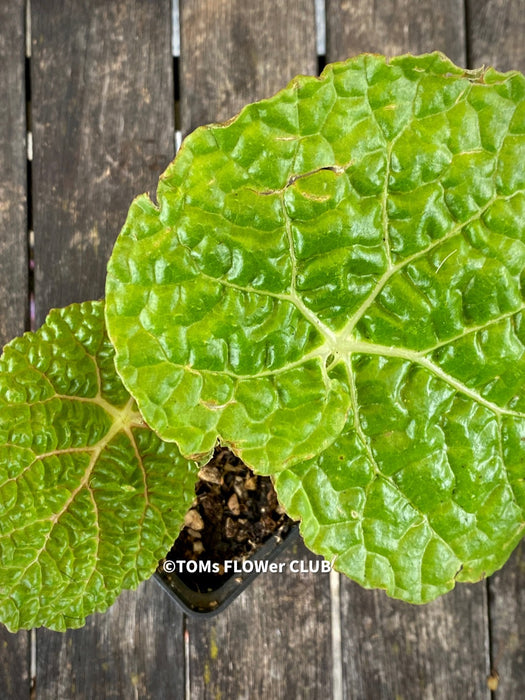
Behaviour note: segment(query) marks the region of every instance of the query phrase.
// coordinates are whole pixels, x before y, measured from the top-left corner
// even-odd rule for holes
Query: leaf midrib
[[[94,495],[89,480],[101,454],[119,433],[124,432],[132,442],[133,450],[137,452],[136,444],[131,432],[131,426],[139,427],[144,425],[142,418],[139,413],[133,410],[135,403],[132,396],[120,411],[98,395],[93,399],[83,399],[88,401],[112,408],[113,421],[107,433],[94,445],[51,451],[37,455],[33,461],[19,474],[7,481],[16,481],[37,462],[48,457],[56,455],[82,452],[91,453],[90,459],[85,471],[78,484],[72,491],[67,500],[61,507],[59,511],[44,519],[31,521],[31,525],[41,522],[51,523],[51,527],[44,537],[44,543],[14,582],[11,593],[15,590],[19,582],[33,565],[37,563],[45,550],[56,525],[67,511],[77,496],[83,489],[87,489],[93,504],[95,513],[98,512]],[[139,466],[143,473],[146,498],[147,502],[147,481],[142,460],[138,458]],[[2,533],[2,538],[9,537],[21,528],[17,528],[9,532]],[[75,397],[65,396],[64,399],[81,399],[84,397]],[[94,568],[98,557],[94,556]],[[100,530],[97,517],[96,526]]]

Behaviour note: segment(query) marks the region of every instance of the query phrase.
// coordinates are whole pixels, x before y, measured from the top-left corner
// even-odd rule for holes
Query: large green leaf
[[[0,620],[13,630],[43,625],[58,630],[83,625],[86,615],[107,608],[123,588],[133,588],[151,575],[177,535],[185,513],[194,495],[195,469],[183,459],[175,445],[162,442],[145,424],[115,371],[113,349],[105,333],[103,303],[91,302],[52,311],[41,329],[10,342],[0,360]]]
[[[300,77],[273,98],[248,106],[232,121],[200,128],[190,135],[159,183],[157,208],[146,195],[135,199],[110,261],[107,288],[107,324],[116,351],[117,368],[147,420],[164,439],[176,441],[186,456],[207,455],[219,438],[259,472],[275,474],[280,496],[293,515],[302,518],[306,544],[336,560],[336,566],[364,584],[385,587],[392,595],[424,602],[451,587],[456,579],[474,579],[489,573],[502,563],[523,532],[525,499],[525,332],[522,284],[525,262],[525,79],[518,72],[464,71],[438,53],[392,59],[367,54],[327,68],[320,79]]]

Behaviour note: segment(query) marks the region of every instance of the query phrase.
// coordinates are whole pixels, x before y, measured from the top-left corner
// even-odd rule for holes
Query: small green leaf
[[[525,79],[519,72],[463,71],[439,53],[391,59],[368,54],[328,67],[320,78],[299,77],[274,97],[248,106],[233,120],[200,128],[190,135],[158,184],[158,208],[144,195],[134,202],[114,250],[108,270],[106,315],[119,373],[148,421],[164,439],[176,441],[185,456],[207,456],[219,438],[259,472],[274,474],[281,498],[294,516],[301,517],[307,544],[336,561],[339,568],[366,585],[386,588],[390,594],[416,602],[429,600],[461,580],[475,580],[499,567],[524,532],[525,338],[523,284],[525,265]]]
[[[0,364],[0,619],[11,630],[43,626],[58,630],[84,625],[86,615],[108,608],[123,588],[135,588],[139,582],[149,577],[176,537],[194,493],[195,469],[183,459],[175,445],[163,442],[146,425],[115,371],[113,350],[105,332],[103,302],[86,303],[52,311],[41,329],[12,341],[4,349]]]

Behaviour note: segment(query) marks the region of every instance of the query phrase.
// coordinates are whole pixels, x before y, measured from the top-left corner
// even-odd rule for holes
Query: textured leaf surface
[[[456,579],[476,579],[499,567],[523,533],[525,498],[525,333],[522,283],[525,261],[525,81],[520,73],[499,74],[493,70],[465,72],[439,54],[390,60],[367,54],[327,68],[320,79],[299,77],[275,97],[246,107],[233,121],[196,130],[158,183],[158,208],[144,195],[134,202],[109,264],[107,323],[117,354],[117,368],[148,422],[167,440],[176,440],[185,456],[208,454],[219,437],[259,472],[275,474],[280,496],[293,515],[302,518],[306,542],[363,584],[384,587],[393,595],[414,601],[428,600],[451,587]]]
[[[105,333],[103,304],[99,301],[52,311],[41,329],[17,339],[6,346],[0,361],[0,618],[11,630],[41,626],[59,630],[83,625],[86,615],[107,608],[123,588],[134,588],[153,573],[158,562],[173,543],[194,493],[195,471],[173,444],[164,443],[146,426],[115,371],[113,349]]]

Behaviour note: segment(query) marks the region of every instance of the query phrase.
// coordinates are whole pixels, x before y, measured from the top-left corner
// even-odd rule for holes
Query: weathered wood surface
[[[341,586],[343,645],[344,652],[345,686],[350,697],[374,700],[388,700],[395,698],[489,700],[490,694],[486,681],[489,674],[489,647],[485,582],[469,586],[459,586],[449,594],[423,607],[409,605],[399,601],[387,599],[381,592],[365,592],[351,581],[344,581]]]
[[[220,616],[205,622],[184,617],[152,580],[121,596],[109,612],[91,617],[85,628],[61,634],[38,630],[36,650],[36,683],[32,698],[154,698],[320,698],[438,700],[462,698],[489,700],[487,678],[493,666],[500,674],[499,688],[492,700],[518,700],[525,696],[525,637],[521,623],[525,602],[525,548],[520,547],[504,570],[490,580],[470,587],[462,586],[429,606],[412,607],[333,576],[291,573],[262,576]],[[106,261],[133,196],[145,190],[154,193],[157,178],[173,154],[174,113],[169,1],[69,0],[58,7],[49,0],[32,1],[31,99],[34,136],[33,215],[35,232],[37,323],[41,322],[50,307],[102,296]],[[206,121],[228,119],[247,102],[274,93],[298,73],[316,72],[314,0],[244,2],[240,0],[182,0],[180,78],[182,131],[186,133]],[[523,7],[512,0],[467,1],[467,12],[460,0],[409,2],[405,0],[379,2],[327,0],[327,60],[337,60],[365,50],[390,54],[441,49],[461,64],[493,63],[497,68],[525,67]],[[2,96],[0,110],[0,340],[7,340],[27,327],[27,228],[23,1],[0,3],[0,48]],[[13,700],[30,696],[30,648],[28,632],[14,635],[1,631],[0,696]],[[301,544],[283,559],[313,560]]]
[[[303,561],[306,566],[316,558],[300,543],[293,545],[279,561],[285,563],[287,571],[259,577],[230,607],[217,617],[206,621],[190,619],[187,624],[187,635],[189,654],[189,697],[210,700],[218,698],[243,698],[308,699],[333,697],[333,681],[331,631],[331,612],[329,574],[291,573],[288,569],[290,562]]]
[[[28,246],[27,231],[26,114],[25,66],[25,20],[23,0],[10,3],[0,3],[0,277],[2,288],[0,296],[0,340],[2,344],[27,328],[28,292],[27,280],[28,276],[27,259]]]
[[[483,65],[492,65],[499,70],[504,71],[515,69],[525,71],[525,7],[522,0],[466,0],[467,32],[467,48],[469,67],[477,67]]]
[[[39,700],[104,700],[110,698],[129,700],[150,698],[159,700],[184,698],[183,616],[153,579],[142,584],[137,591],[123,593],[115,604],[105,613],[92,615],[83,628],[62,633],[45,630],[38,630],[37,641],[35,697]],[[16,700],[17,696],[13,694],[7,700]]]
[[[174,155],[173,72],[171,50],[171,10],[169,0],[156,1],[154,13],[150,1],[120,2],[74,0],[58,6],[50,0],[32,3],[32,112],[34,149],[33,172],[33,220],[35,232],[35,288],[37,324],[42,322],[50,307],[103,296],[106,263],[133,196],[144,191],[154,192],[159,175]],[[85,628],[62,635],[45,630],[37,631],[36,698],[158,698],[181,697],[183,685],[182,616],[152,580],[140,588],[138,592],[122,596],[107,615],[93,616]]]
[[[42,323],[50,307],[103,296],[107,260],[132,198],[143,191],[154,193],[159,175],[174,155],[173,82],[171,51],[171,13],[169,0],[156,1],[154,13],[148,0],[131,2],[72,0],[62,3],[59,11],[54,0],[41,0],[32,4],[32,107],[34,154],[33,167],[33,199],[35,239],[35,281],[37,323]]]
[[[407,52],[415,54],[437,50],[441,50],[460,65],[464,65],[466,56],[464,13],[463,0],[420,0],[416,3],[411,0],[383,0],[379,3],[368,0],[326,0],[327,16],[327,61],[343,60],[348,57],[363,52],[377,52],[390,56]]]
[[[24,1],[18,0],[10,3],[0,3],[0,341],[0,346],[27,329],[28,320],[27,209],[25,61]],[[12,636],[2,625],[0,632],[0,685],[9,698],[30,698],[30,635],[26,631]]]
[[[270,0],[248,3],[243,0],[217,0],[210,2],[182,0],[180,5],[181,29],[181,118],[183,135],[200,125],[214,121],[223,121],[233,116],[248,102],[270,96],[283,87],[291,78],[300,73],[313,74],[317,68],[314,11],[314,0],[289,0],[280,4]]]

